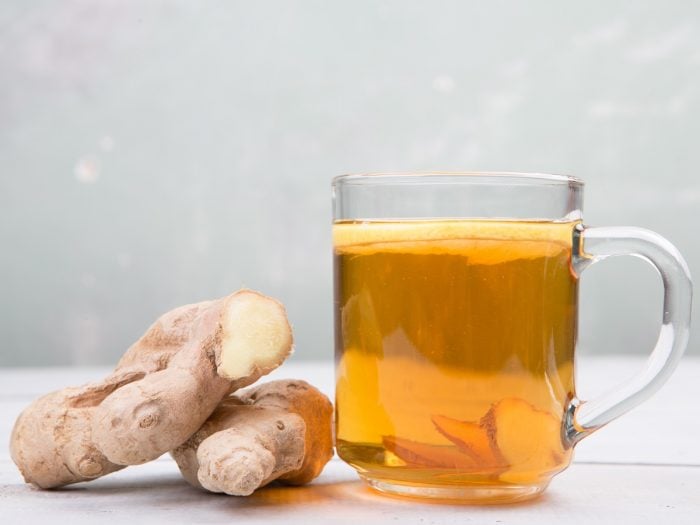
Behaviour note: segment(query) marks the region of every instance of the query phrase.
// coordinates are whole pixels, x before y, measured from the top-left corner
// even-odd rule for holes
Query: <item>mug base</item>
[[[361,476],[369,487],[383,494],[413,498],[436,500],[459,503],[482,505],[505,504],[526,501],[537,497],[548,487],[549,481],[535,485],[484,485],[470,486],[448,485],[423,485],[409,484],[381,479],[377,479]]]

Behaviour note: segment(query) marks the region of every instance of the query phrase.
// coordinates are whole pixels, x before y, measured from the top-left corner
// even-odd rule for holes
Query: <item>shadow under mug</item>
[[[688,342],[692,290],[688,267],[677,250],[665,239],[647,230],[629,227],[584,227],[581,212],[583,181],[569,177],[535,174],[485,173],[345,175],[333,180],[336,386],[336,442],[338,454],[374,489],[392,494],[486,503],[519,501],[541,494],[553,476],[569,465],[575,443],[644,400],[665,382],[678,362]],[[663,321],[657,343],[643,372],[599,399],[583,402],[576,397],[574,383],[574,352],[576,344],[579,275],[591,264],[615,255],[635,255],[648,261],[659,271],[664,285]]]

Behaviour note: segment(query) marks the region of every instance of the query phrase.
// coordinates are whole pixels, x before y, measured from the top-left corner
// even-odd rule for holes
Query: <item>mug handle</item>
[[[692,284],[688,266],[679,252],[668,240],[649,230],[632,227],[586,227],[579,224],[574,231],[572,261],[573,268],[577,275],[591,265],[612,256],[631,255],[644,259],[657,269],[662,278],[664,290],[663,305],[663,321],[656,344],[642,371],[615,389],[591,401],[572,400],[565,417],[564,436],[569,445],[573,445],[596,430],[645,401],[665,383],[677,365],[688,343],[692,294]]]

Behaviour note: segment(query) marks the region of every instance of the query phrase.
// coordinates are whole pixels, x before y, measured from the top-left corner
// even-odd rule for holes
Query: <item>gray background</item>
[[[296,331],[297,359],[331,357],[330,178],[336,174],[356,171],[455,169],[542,171],[573,174],[586,179],[585,217],[588,224],[631,224],[653,229],[668,237],[686,256],[694,275],[700,275],[700,244],[694,227],[700,217],[700,90],[700,2],[364,2],[239,2],[23,1],[0,2],[0,366],[111,363],[162,312],[177,305],[226,294],[244,284],[284,300]],[[590,268],[583,277],[580,340],[582,352],[647,352],[652,346],[660,321],[661,283],[653,270],[634,258],[622,258]],[[697,352],[697,325],[691,339],[691,351]]]

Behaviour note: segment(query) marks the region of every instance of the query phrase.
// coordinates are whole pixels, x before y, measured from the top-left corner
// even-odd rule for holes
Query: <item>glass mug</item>
[[[431,173],[407,174],[344,175],[333,180],[334,218],[333,222],[336,377],[336,442],[338,454],[372,487],[385,493],[483,503],[512,502],[534,497],[545,489],[553,476],[568,466],[575,443],[646,399],[665,382],[677,364],[688,342],[691,296],[689,269],[679,253],[667,240],[647,230],[628,227],[585,227],[581,215],[583,181],[571,177],[507,173]],[[613,255],[635,255],[649,261],[661,274],[664,287],[663,322],[657,343],[643,372],[611,393],[592,401],[580,401],[575,395],[574,372],[579,274],[590,265]]]

